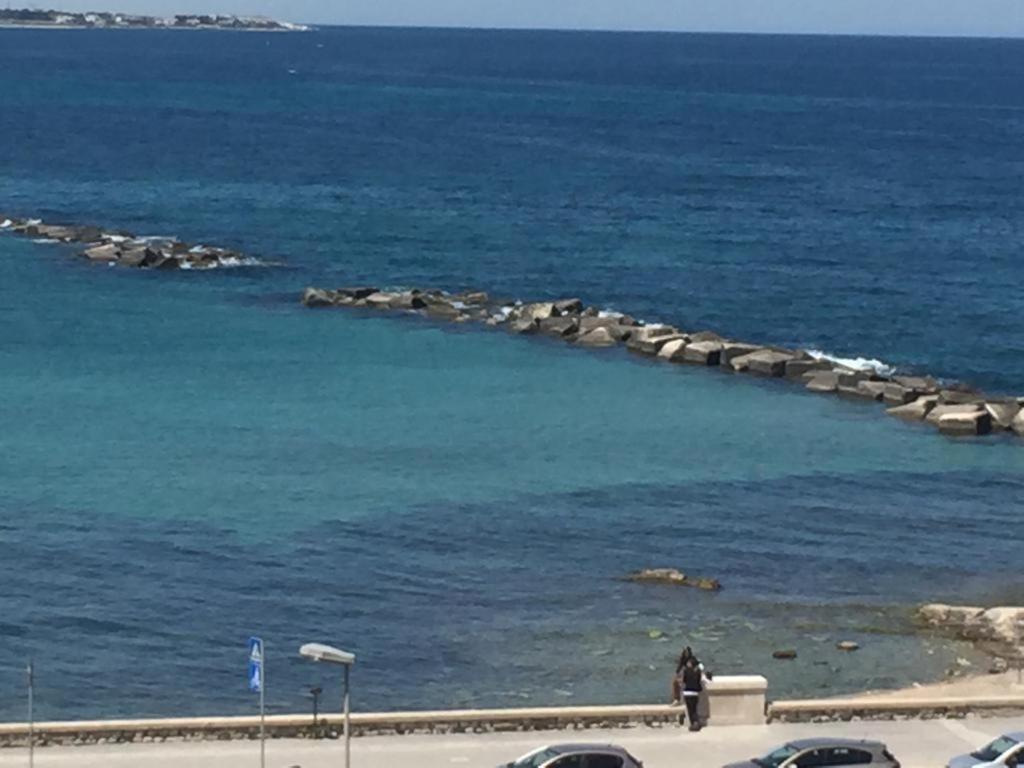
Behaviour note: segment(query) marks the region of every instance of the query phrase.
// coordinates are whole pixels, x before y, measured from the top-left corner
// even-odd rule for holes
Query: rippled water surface
[[[267,639],[269,701],[274,710],[298,710],[325,673],[295,658],[300,642],[321,639],[356,651],[358,708],[660,699],[679,644],[693,644],[715,670],[767,673],[776,697],[898,685],[942,676],[971,650],[912,632],[912,606],[931,600],[1020,601],[1024,446],[1010,438],[952,441],[884,417],[874,407],[808,396],[783,384],[639,362],[618,351],[589,352],[473,329],[440,328],[417,320],[302,310],[296,298],[307,283],[477,287],[513,297],[580,295],[589,302],[742,337],[870,357],[1016,394],[1024,391],[1024,304],[1017,274],[1024,237],[1024,98],[1017,82],[1024,56],[1022,42],[328,29],[309,34],[0,31],[0,211],[116,226],[242,248],[283,266],[205,273],[161,274],[91,267],[72,258],[73,248],[0,238],[0,717],[21,716],[21,665],[36,657],[44,717],[251,711],[245,687],[245,638],[257,632]],[[619,576],[647,565],[674,565],[725,584],[718,594],[624,584]],[[778,647],[799,648],[797,663],[772,662]],[[858,654],[836,653],[837,639],[859,640]]]

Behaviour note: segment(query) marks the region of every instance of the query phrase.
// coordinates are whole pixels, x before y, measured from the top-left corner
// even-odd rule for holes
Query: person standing
[[[703,681],[704,675],[696,658],[691,655],[686,661],[682,673],[682,693],[686,708],[690,731],[698,731],[702,728],[698,709],[699,699],[704,688]]]

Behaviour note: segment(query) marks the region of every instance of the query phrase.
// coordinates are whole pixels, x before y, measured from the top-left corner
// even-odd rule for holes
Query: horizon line
[[[725,35],[774,37],[828,37],[861,38],[996,40],[1024,41],[1024,29],[1018,34],[975,33],[969,34],[914,32],[780,31],[712,29],[663,29],[637,28],[577,27],[456,25],[448,24],[395,24],[350,22],[344,23],[330,23],[302,21],[296,22],[314,28],[334,28],[400,30],[426,30],[512,32],[591,33],[614,34],[713,35]]]

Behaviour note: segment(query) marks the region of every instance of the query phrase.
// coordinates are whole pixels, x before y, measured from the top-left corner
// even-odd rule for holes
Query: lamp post
[[[34,664],[30,660],[26,669],[26,676],[28,700],[29,739],[29,768],[34,768],[35,725],[34,720]]]
[[[343,686],[344,735],[345,741],[345,767],[350,768],[350,745],[351,739],[350,716],[350,670],[355,661],[355,655],[334,647],[318,643],[309,643],[301,646],[300,651],[301,656],[316,662],[321,662],[341,665],[344,669]]]

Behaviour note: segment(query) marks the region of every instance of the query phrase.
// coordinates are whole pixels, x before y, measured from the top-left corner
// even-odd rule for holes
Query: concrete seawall
[[[509,731],[566,730],[638,726],[678,726],[685,708],[658,704],[649,705],[558,707],[368,713],[354,713],[351,718],[353,735],[360,736],[423,733],[479,733]],[[35,724],[36,744],[47,745],[144,742],[174,740],[221,740],[258,738],[260,723],[259,716],[46,722]],[[707,705],[709,722],[714,726],[762,724],[765,719],[767,680],[760,676],[717,677],[709,688]],[[311,715],[269,715],[266,720],[267,735],[272,738],[334,738],[341,734],[343,718],[336,714],[321,716],[315,725]],[[27,745],[29,730],[26,723],[0,724],[0,748]]]
[[[972,715],[993,717],[1024,714],[1024,694],[968,697],[935,696],[902,698],[885,695],[838,699],[779,701],[766,705],[767,680],[760,676],[716,677],[707,700],[710,727],[774,723],[954,718]],[[357,713],[352,716],[353,735],[362,737],[413,734],[486,733],[631,728],[639,726],[677,728],[681,723],[683,708],[659,704],[649,705],[557,707],[368,713]],[[243,740],[259,738],[259,716],[48,722],[35,724],[36,745],[73,745],[181,741]],[[268,716],[265,723],[269,739],[329,739],[341,736],[344,722],[339,714],[321,716],[315,725],[310,714]],[[27,746],[29,729],[26,723],[0,724],[0,748]]]

